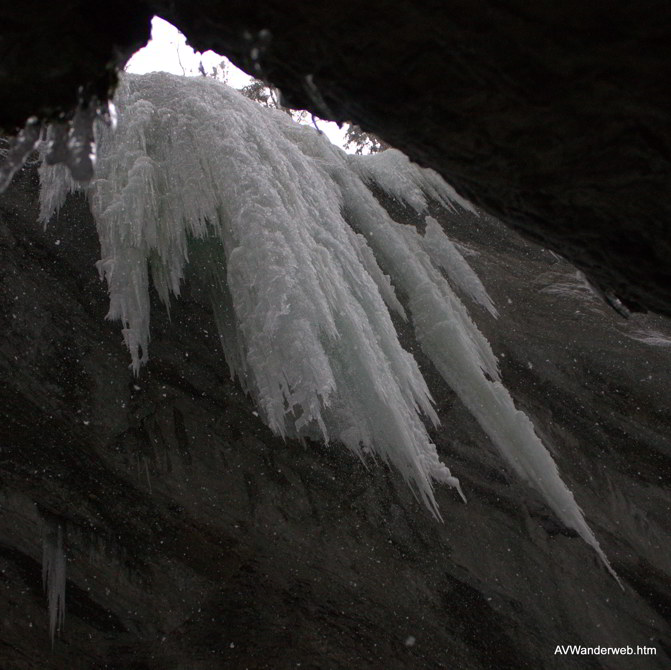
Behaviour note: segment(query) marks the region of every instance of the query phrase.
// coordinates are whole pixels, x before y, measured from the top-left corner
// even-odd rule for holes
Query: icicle
[[[80,102],[71,120],[54,121],[47,126],[46,137],[39,147],[42,164],[40,174],[43,192],[49,196],[41,199],[41,210],[39,220],[45,222],[60,209],[68,192],[83,190],[94,175],[97,149],[94,128],[95,122],[112,129],[116,128],[116,109],[113,103],[100,103],[95,97],[87,101],[81,93]]]
[[[24,128],[18,133],[17,137],[9,140],[9,148],[4,151],[4,159],[0,164],[0,193],[2,193],[8,186],[16,173],[25,163],[30,155],[36,148],[40,138],[41,124],[36,117],[31,117],[27,122]]]
[[[47,594],[50,637],[53,645],[56,633],[61,631],[64,622],[65,610],[66,564],[66,557],[64,549],[64,532],[62,524],[58,522],[45,520],[43,534],[43,550],[42,571],[43,585]]]
[[[422,248],[430,257],[434,265],[445,270],[450,280],[468,296],[487,310],[495,317],[499,316],[493,302],[481,281],[454,244],[447,236],[438,222],[432,217],[426,216],[426,229],[422,244]]]
[[[391,197],[410,206],[419,213],[424,213],[428,207],[427,197],[454,212],[456,205],[476,215],[476,210],[466,199],[462,197],[434,171],[430,169],[423,169],[413,163],[401,152],[393,149],[389,149],[369,156],[349,155],[348,159],[352,168],[366,182],[375,184]]]
[[[87,104],[81,103],[70,122],[58,122],[50,125],[45,158],[45,162],[49,165],[62,163],[67,166],[73,179],[80,182],[89,181],[93,176],[95,160],[95,143],[93,131],[93,124],[99,113],[96,103],[92,102]]]
[[[423,250],[425,242],[413,229],[393,223],[385,212],[380,212],[365,192],[359,189],[358,197],[348,198],[351,221],[366,237],[383,269],[393,277],[399,289],[407,295],[409,308],[418,341],[445,380],[471,412],[516,473],[541,493],[549,505],[564,523],[575,530],[596,552],[609,572],[617,579],[616,575],[587,523],[571,492],[564,483],[549,452],[535,433],[531,422],[523,412],[517,410],[512,399],[500,380],[496,359],[487,341],[471,320],[464,307]],[[353,192],[358,188],[354,182],[348,186]]]

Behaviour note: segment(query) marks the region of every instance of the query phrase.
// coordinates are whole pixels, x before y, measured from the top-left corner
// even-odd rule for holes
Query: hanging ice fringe
[[[42,571],[43,585],[47,595],[50,637],[53,645],[55,638],[56,632],[60,632],[64,621],[65,611],[66,561],[64,546],[63,527],[59,522],[45,519],[43,530],[43,550]]]
[[[388,310],[411,322],[418,342],[519,476],[538,489],[565,524],[578,532],[613,572],[597,541],[528,418],[517,409],[499,377],[496,358],[452,286],[496,316],[496,310],[483,285],[435,220],[427,216],[426,235],[393,221],[368,188],[372,184],[424,214],[428,198],[448,208],[471,208],[435,172],[419,168],[394,149],[375,156],[348,156],[309,127],[296,125],[283,113],[262,108],[221,83],[206,78],[188,79],[165,74],[125,76],[117,93],[118,128],[99,126],[97,174],[87,189],[101,244],[100,272],[109,285],[111,319],[120,320],[136,374],[148,358],[150,334],[149,277],[165,304],[178,292],[190,256],[211,279],[213,307],[230,371],[254,398],[270,428],[278,434],[338,440],[360,456],[369,451],[392,463],[438,516],[432,482],[444,482],[461,492],[458,481],[440,461],[423,422],[438,423],[430,393],[414,358],[400,344]],[[62,166],[42,167],[42,220],[46,222],[76,186]]]

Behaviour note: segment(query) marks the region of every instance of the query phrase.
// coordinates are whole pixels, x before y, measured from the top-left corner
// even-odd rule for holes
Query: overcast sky
[[[250,83],[252,78],[223,57],[210,50],[203,53],[197,52],[187,45],[185,36],[169,23],[157,17],[153,17],[151,39],[146,47],[135,53],[126,65],[126,71],[139,74],[157,71],[164,71],[179,75],[200,76],[199,69],[201,62],[206,73],[211,73],[213,68],[219,66],[224,59],[227,64],[227,83],[234,88],[240,88]],[[344,129],[339,129],[335,123],[318,120],[318,126],[329,138],[332,142],[341,147],[343,146]]]

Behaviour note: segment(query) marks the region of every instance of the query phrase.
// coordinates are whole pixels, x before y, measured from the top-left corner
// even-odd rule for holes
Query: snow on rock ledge
[[[449,282],[495,315],[495,308],[480,281],[436,222],[428,218],[426,236],[393,221],[368,188],[371,183],[423,214],[429,198],[448,208],[471,208],[434,172],[419,168],[393,149],[375,157],[349,157],[310,127],[297,125],[281,112],[263,108],[217,81],[156,74],[124,77],[116,95],[118,127],[98,126],[96,175],[86,188],[101,244],[100,272],[109,285],[111,319],[120,319],[135,373],[147,361],[150,337],[149,277],[166,306],[178,294],[187,262],[208,277],[215,315],[228,366],[256,401],[270,429],[281,435],[339,440],[361,457],[372,452],[395,466],[437,516],[433,480],[459,488],[459,482],[440,461],[423,422],[438,423],[429,391],[413,356],[401,347],[389,313],[390,308],[412,323],[419,344],[472,413],[514,470],[541,492],[559,517],[585,539],[613,572],[545,446],[539,441],[528,418],[517,409],[500,379],[494,354]],[[42,167],[41,219],[46,222],[76,186],[62,166]]]

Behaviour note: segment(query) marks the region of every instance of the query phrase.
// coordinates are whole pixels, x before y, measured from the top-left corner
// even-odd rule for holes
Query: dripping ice
[[[449,209],[472,209],[434,171],[421,169],[393,149],[376,156],[348,156],[311,128],[295,124],[283,113],[258,106],[218,81],[157,74],[124,77],[114,100],[119,113],[117,130],[99,123],[97,130],[97,168],[87,190],[101,245],[100,273],[108,283],[110,302],[108,318],[119,320],[136,374],[148,359],[150,339],[150,282],[166,305],[179,293],[187,262],[211,279],[213,309],[230,372],[254,398],[265,421],[276,434],[340,441],[362,458],[371,453],[394,465],[434,514],[439,515],[432,484],[437,480],[462,491],[428,436],[425,422],[438,423],[430,392],[413,356],[401,346],[389,310],[410,322],[419,345],[477,420],[513,470],[538,490],[562,521],[581,535],[613,573],[581,511],[525,413],[517,410],[499,375],[496,358],[455,290],[496,316],[496,310],[482,283],[436,221],[428,216],[425,235],[394,221],[368,188],[372,184],[425,215],[429,198]],[[63,165],[41,167],[41,218],[45,223],[62,204],[68,192],[79,188]]]
[[[50,637],[53,645],[56,633],[62,629],[65,613],[66,559],[64,548],[63,527],[59,522],[45,519],[43,533],[43,550],[42,571],[43,585],[47,595]]]
[[[115,124],[115,112],[113,104],[101,103],[94,98],[88,101],[81,100],[71,119],[64,118],[45,127],[37,117],[31,117],[14,138],[2,141],[3,146],[0,150],[0,193],[4,192],[11,182],[15,174],[27,163],[30,156],[44,138],[42,145],[42,159],[49,165],[64,165],[73,179],[80,182],[88,182],[93,176],[95,161],[94,123],[101,122],[110,125]]]

